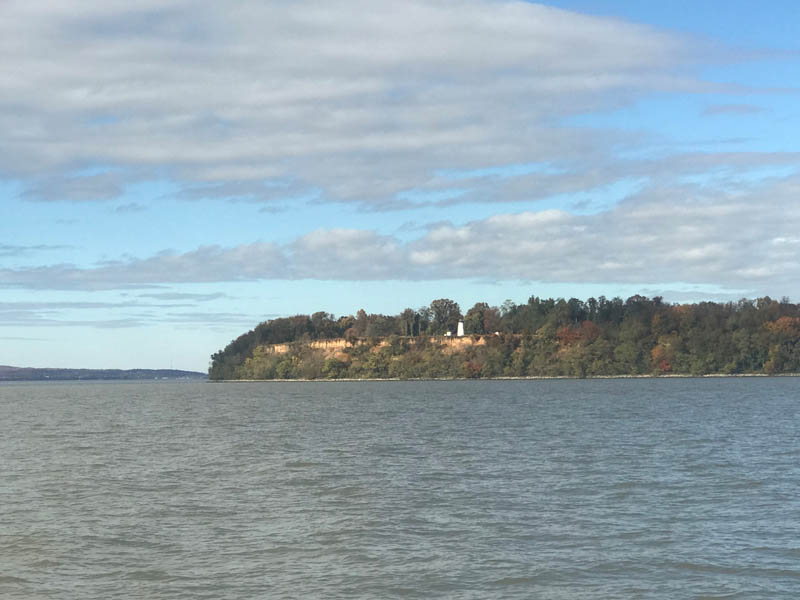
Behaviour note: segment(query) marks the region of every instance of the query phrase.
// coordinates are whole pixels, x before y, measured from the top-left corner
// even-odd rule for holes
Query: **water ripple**
[[[82,598],[236,599],[243,598],[453,598],[564,599],[627,598],[790,599],[799,587],[800,489],[800,425],[793,419],[797,379],[739,379],[281,384],[88,384],[0,385],[0,506],[0,597],[9,599]]]

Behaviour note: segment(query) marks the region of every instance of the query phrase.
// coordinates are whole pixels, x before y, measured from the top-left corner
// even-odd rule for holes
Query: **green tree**
[[[451,333],[455,333],[458,323],[461,318],[461,312],[458,303],[450,299],[443,298],[432,301],[430,305],[430,309],[433,320],[431,333],[435,335],[442,335],[449,331]]]

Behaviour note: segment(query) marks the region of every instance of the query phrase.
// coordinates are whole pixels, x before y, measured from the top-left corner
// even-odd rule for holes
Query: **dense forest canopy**
[[[496,377],[503,376],[607,376],[620,375],[800,373],[800,307],[786,299],[779,301],[767,297],[726,303],[668,304],[659,297],[649,298],[637,295],[629,298],[542,299],[532,295],[524,305],[507,300],[499,308],[480,301],[463,314],[458,303],[442,297],[419,309],[408,308],[397,315],[368,314],[363,310],[338,318],[326,312],[273,319],[238,337],[211,358],[210,379],[224,379]],[[458,322],[463,320],[466,336],[461,344],[452,344]],[[333,352],[320,342],[324,340],[341,340]]]

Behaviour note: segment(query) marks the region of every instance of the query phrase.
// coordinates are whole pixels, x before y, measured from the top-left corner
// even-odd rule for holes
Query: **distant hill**
[[[133,369],[129,370],[109,369],[69,369],[47,368],[25,368],[0,365],[0,381],[13,381],[80,380],[202,380],[207,379],[207,374],[199,372],[168,369]]]

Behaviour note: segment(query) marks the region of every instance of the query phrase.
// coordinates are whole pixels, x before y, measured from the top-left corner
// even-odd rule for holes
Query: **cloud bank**
[[[681,190],[650,187],[603,212],[581,216],[557,209],[500,214],[460,226],[440,223],[409,242],[370,231],[337,228],[313,231],[283,245],[259,242],[230,247],[207,246],[183,253],[166,251],[150,257],[107,262],[88,268],[60,265],[0,270],[0,285],[13,288],[79,290],[142,288],[164,284],[307,279],[356,281],[363,280],[410,280],[484,279],[496,281],[586,282],[659,285],[664,282],[713,283],[732,289],[748,289],[760,294],[797,293],[800,269],[797,257],[800,250],[800,208],[795,201],[800,191],[800,176],[777,179],[768,187],[734,193],[705,195],[703,186],[686,186]]]
[[[0,173],[25,183],[24,199],[36,200],[102,201],[120,196],[128,182],[164,178],[179,182],[188,197],[231,196],[268,203],[287,195],[316,194],[328,201],[354,202],[380,209],[404,206],[398,195],[407,190],[439,188],[434,169],[470,169],[515,163],[555,162],[572,168],[601,157],[610,146],[634,143],[630,136],[563,126],[565,117],[623,106],[642,93],[654,91],[699,91],[721,87],[691,79],[686,69],[702,51],[697,41],[615,19],[586,16],[527,2],[478,0],[387,0],[366,5],[346,0],[310,0],[226,3],[184,0],[83,2],[80,7],[10,0],[0,5],[0,128]]]

